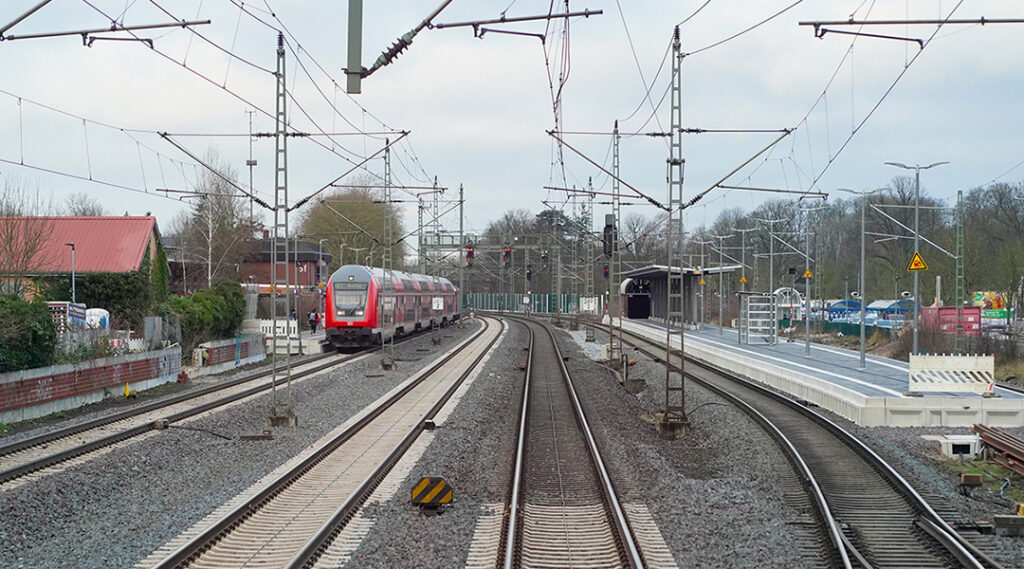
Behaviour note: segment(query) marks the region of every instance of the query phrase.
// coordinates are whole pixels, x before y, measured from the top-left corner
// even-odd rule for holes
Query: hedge
[[[0,322],[5,323],[0,328],[0,373],[47,366],[53,362],[56,339],[56,332],[50,312],[45,302],[40,299],[35,301],[26,301],[14,295],[0,295]]]

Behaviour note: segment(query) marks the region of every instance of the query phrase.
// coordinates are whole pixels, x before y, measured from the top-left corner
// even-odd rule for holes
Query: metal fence
[[[462,294],[462,311],[484,310],[523,311],[528,308],[530,312],[541,313],[554,313],[575,314],[579,313],[580,295],[574,294],[566,294],[560,295],[550,294],[476,293]],[[603,306],[604,296],[600,298]]]

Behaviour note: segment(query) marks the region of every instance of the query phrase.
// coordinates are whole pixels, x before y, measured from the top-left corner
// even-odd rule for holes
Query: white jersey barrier
[[[989,393],[993,393],[994,383],[994,356],[968,355],[910,355],[909,364],[909,392]]]

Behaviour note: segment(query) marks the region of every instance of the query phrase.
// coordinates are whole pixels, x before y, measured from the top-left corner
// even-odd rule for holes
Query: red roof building
[[[50,224],[50,230],[44,238],[38,253],[26,272],[31,275],[63,274],[71,272],[71,248],[67,243],[75,243],[75,269],[77,273],[91,273],[104,272],[125,273],[139,270],[148,249],[151,259],[156,259],[159,235],[155,216],[111,216],[107,217],[52,217],[34,218],[38,221]]]

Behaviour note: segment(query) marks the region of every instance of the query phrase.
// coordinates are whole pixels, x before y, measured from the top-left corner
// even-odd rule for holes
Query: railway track
[[[622,567],[641,568],[645,566],[631,531],[624,508],[619,502],[553,335],[548,327],[536,321],[517,319],[530,329],[530,349],[523,400],[521,405],[517,449],[507,520],[502,535],[500,566],[506,568]]]
[[[0,447],[0,491],[42,474],[44,470],[108,448],[120,442],[171,426],[183,420],[233,402],[262,393],[286,382],[286,378],[279,378],[275,384],[269,381],[259,382],[272,374],[271,370],[261,369],[213,385],[81,423],[42,434]],[[293,363],[292,379],[299,379],[347,362],[366,353],[366,351],[340,357],[334,354],[322,354],[300,359]]]
[[[273,567],[293,569],[313,566],[329,549],[333,540],[434,416],[455,392],[497,340],[501,327],[485,320],[484,327],[446,356],[387,395],[380,404],[364,410],[291,467],[223,515],[188,536],[182,543],[173,542],[141,564],[156,569],[182,568]]]
[[[792,463],[806,465],[806,486],[820,489],[819,515],[825,523],[834,524],[840,532],[841,548],[830,538],[831,550],[823,551],[823,555],[832,559],[833,566],[873,568],[943,568],[1000,569],[1000,565],[980,551],[948,525],[895,470],[857,438],[823,416],[795,401],[752,382],[731,375],[700,361],[686,358],[685,376],[690,379],[734,402],[763,425],[789,454]],[[624,341],[657,360],[679,367],[679,352],[675,350],[666,359],[664,344],[623,330]]]

